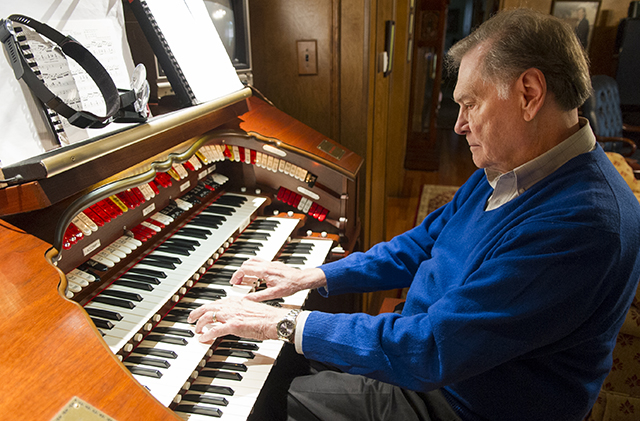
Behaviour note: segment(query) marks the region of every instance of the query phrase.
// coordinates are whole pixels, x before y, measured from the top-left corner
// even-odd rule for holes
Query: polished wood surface
[[[308,126],[293,118],[278,109],[255,97],[248,98],[249,111],[240,117],[241,122],[239,128],[250,134],[257,134],[273,141],[282,143],[282,147],[310,157],[335,169],[353,180],[364,161],[359,155],[347,149]],[[344,151],[344,155],[339,159],[318,148],[324,140],[334,147]]]
[[[56,288],[60,277],[56,269],[46,262],[45,253],[50,245],[0,220],[0,246],[3,251],[3,261],[0,271],[1,296],[0,343],[3,361],[0,365],[0,392],[3,397],[0,401],[0,414],[19,420],[50,420],[75,396],[116,420],[179,420],[174,414],[159,403],[129,375],[128,371],[114,356],[99,338],[99,334],[79,305],[61,297]]]

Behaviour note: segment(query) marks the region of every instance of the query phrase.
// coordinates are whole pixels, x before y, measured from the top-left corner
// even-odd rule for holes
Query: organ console
[[[245,295],[262,286],[230,286],[228,280],[235,269],[250,256],[276,259],[297,267],[312,267],[347,254],[353,249],[360,230],[357,209],[357,175],[363,159],[254,96],[248,88],[219,100],[169,113],[114,134],[44,154],[2,169],[6,178],[20,179],[0,189],[0,243],[4,254],[0,267],[1,296],[0,343],[3,352],[0,413],[11,419],[52,420],[214,420],[247,420],[281,348],[281,341],[260,342],[234,337],[218,338],[213,345],[202,345],[185,319],[193,307],[224,296]],[[269,304],[297,308],[305,303],[306,291]]]

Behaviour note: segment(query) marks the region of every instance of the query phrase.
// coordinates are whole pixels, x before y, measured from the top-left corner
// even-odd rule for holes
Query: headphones
[[[56,30],[47,25],[22,15],[12,15],[5,19],[0,19],[0,39],[9,57],[16,79],[22,79],[32,91],[45,105],[64,117],[73,125],[82,128],[102,128],[112,122],[144,122],[147,118],[147,111],[146,106],[149,93],[149,87],[144,75],[139,74],[145,69],[139,70],[140,64],[136,69],[134,76],[134,89],[121,91],[117,89],[113,80],[101,63],[84,47],[77,41],[70,36],[65,36]],[[18,34],[23,28],[13,28],[13,22],[30,27],[59,46],[64,54],[77,62],[93,80],[99,89],[107,107],[107,115],[99,116],[87,111],[78,111],[72,108],[50,90],[46,86],[38,76],[39,72],[34,72],[26,58],[34,58],[30,53],[26,53],[18,43],[22,39]]]

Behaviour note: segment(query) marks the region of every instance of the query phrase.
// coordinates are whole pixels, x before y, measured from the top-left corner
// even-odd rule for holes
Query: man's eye
[[[464,104],[464,107],[467,109],[472,109],[474,105],[475,104]]]

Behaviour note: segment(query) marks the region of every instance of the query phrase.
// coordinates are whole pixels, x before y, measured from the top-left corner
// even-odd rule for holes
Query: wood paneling
[[[332,125],[331,106],[333,49],[332,10],[332,1],[250,0],[250,10],[252,50],[255,86],[281,110],[326,135],[330,136]],[[296,40],[317,40],[317,50],[318,73],[314,75],[298,75]]]

